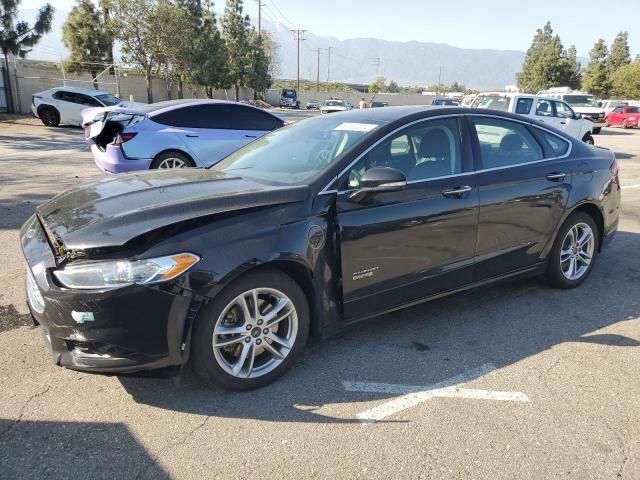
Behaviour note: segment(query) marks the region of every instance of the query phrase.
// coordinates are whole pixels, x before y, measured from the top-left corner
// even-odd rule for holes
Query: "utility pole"
[[[258,36],[262,35],[261,34],[261,10],[262,6],[266,6],[265,5],[261,0],[257,0],[258,6]]]
[[[327,50],[328,50],[328,54],[327,73],[327,88],[329,88],[328,85],[329,85],[330,77],[330,67],[331,51],[334,47],[329,46]]]
[[[294,34],[297,41],[297,91],[300,92],[300,41],[303,41],[307,39],[302,38],[306,30],[302,29],[291,30]]]
[[[375,78],[376,82],[379,77],[380,61],[380,57],[377,57],[375,62],[374,63],[375,67],[376,65],[376,80]]]
[[[317,93],[319,93],[319,89],[320,71],[320,54],[322,49],[319,47],[318,46],[317,53],[317,76],[316,89]]]
[[[440,93],[441,83],[442,68],[440,65],[439,69],[438,86],[438,94]]]

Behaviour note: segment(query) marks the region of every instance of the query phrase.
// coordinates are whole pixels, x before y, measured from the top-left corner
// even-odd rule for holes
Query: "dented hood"
[[[37,213],[46,228],[65,249],[70,250],[120,246],[140,235],[164,226],[199,217],[250,208],[298,202],[307,198],[309,192],[307,186],[287,187],[268,186],[237,176],[199,169],[162,170],[103,177],[84,183],[57,196],[37,208]]]

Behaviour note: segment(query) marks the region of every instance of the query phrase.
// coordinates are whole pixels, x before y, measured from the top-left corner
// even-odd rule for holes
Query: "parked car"
[[[460,102],[454,98],[448,97],[436,97],[432,99],[431,105],[442,106],[459,106]]]
[[[388,102],[380,101],[371,101],[370,104],[370,108],[379,108],[388,107],[389,105],[389,103]]]
[[[312,100],[308,102],[307,101],[306,108],[308,110],[312,109],[315,110],[319,110],[320,108],[320,103],[316,100]]]
[[[82,122],[81,111],[89,107],[109,107],[123,104],[123,100],[107,92],[90,88],[72,87],[58,87],[33,94],[31,108],[33,115],[41,120],[44,125],[51,127],[56,127],[60,124],[80,126]]]
[[[624,129],[629,128],[634,128],[638,127],[640,119],[640,107],[634,106],[624,106],[626,107],[618,106],[605,118],[605,126],[619,126]]]
[[[320,109],[320,114],[325,114],[343,111],[348,110],[345,104],[342,100],[336,99],[330,99],[324,101]]]
[[[346,110],[352,110],[353,108],[353,104],[351,102],[347,101],[345,101],[345,104]]]
[[[605,115],[605,110],[599,106],[594,96],[585,92],[575,91],[568,87],[556,87],[544,91],[538,92],[538,95],[563,101],[570,105],[572,109],[583,117],[592,120],[594,124],[592,131],[593,134],[599,134],[604,123]]]
[[[472,94],[471,95],[467,95],[462,98],[461,105],[463,107],[471,107],[473,103],[477,96],[478,95]]]
[[[599,103],[601,107],[605,113],[605,117],[610,113],[617,107],[626,106],[630,105],[629,101],[625,100],[605,100]]]
[[[106,173],[119,173],[139,170],[211,166],[242,146],[271,131],[283,126],[285,122],[274,115],[254,106],[232,102],[215,100],[176,100],[138,106],[134,108],[111,107],[86,109],[82,112],[86,138],[90,146],[96,165]]]
[[[280,102],[279,103],[281,108],[289,108],[300,109],[300,103],[298,99],[297,92],[295,89],[282,89],[281,94]]]
[[[476,108],[500,110],[526,116],[539,122],[553,126],[586,143],[594,144],[592,133],[593,122],[575,113],[569,105],[562,101],[533,95],[504,93],[499,95],[494,94],[486,95],[478,95]]]
[[[144,172],[93,179],[39,205],[19,234],[27,266],[27,295],[30,308],[57,365],[79,370],[114,373],[181,365],[190,360],[199,374],[218,385],[235,391],[265,386],[289,369],[301,353],[310,334],[324,338],[357,321],[473,287],[526,275],[543,275],[551,285],[564,289],[578,287],[591,273],[598,255],[617,230],[620,202],[620,187],[616,157],[610,150],[591,147],[558,130],[527,117],[500,112],[455,108],[398,107],[360,110],[306,119],[275,131],[242,148],[209,169],[188,169],[171,172]]]

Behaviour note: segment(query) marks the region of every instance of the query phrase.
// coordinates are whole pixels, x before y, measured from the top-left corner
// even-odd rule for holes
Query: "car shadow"
[[[609,248],[602,253],[591,276],[581,287],[571,290],[554,290],[537,279],[514,280],[433,301],[358,324],[337,337],[324,341],[312,341],[293,369],[277,382],[259,390],[245,393],[231,393],[206,385],[187,367],[178,382],[146,375],[117,377],[136,402],[168,410],[229,418],[240,418],[282,422],[357,423],[355,412],[346,410],[356,404],[396,396],[391,394],[346,392],[342,381],[359,381],[428,386],[489,363],[498,368],[506,367],[565,343],[595,344],[615,349],[640,347],[640,340],[600,330],[640,316],[640,278],[640,234],[619,232]]]
[[[629,135],[633,135],[633,132],[624,129],[618,128],[608,127],[610,128],[603,128],[600,133],[595,136],[610,136]]]
[[[45,138],[41,135],[23,135],[19,137],[8,135],[0,135],[0,148],[17,151],[27,152],[45,151],[68,150],[80,152],[86,152],[90,150],[83,137],[76,131],[71,135],[64,130],[60,130],[56,129],[53,133],[57,134],[49,138]],[[61,138],[61,136],[67,137],[69,138]],[[59,134],[64,131],[63,135]]]
[[[140,478],[169,479],[170,475],[155,460],[136,439],[134,434],[122,423],[95,422],[12,421],[0,419],[0,477],[7,479],[78,478]]]
[[[622,159],[626,160],[627,159],[631,159],[635,156],[627,153],[619,152],[615,152],[616,158],[618,159]]]

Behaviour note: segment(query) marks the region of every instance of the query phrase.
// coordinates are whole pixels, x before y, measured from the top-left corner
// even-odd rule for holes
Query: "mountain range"
[[[524,59],[525,53],[517,50],[478,50],[458,48],[447,44],[420,42],[397,42],[371,38],[358,38],[342,40],[332,37],[322,37],[307,31],[304,36],[305,40],[300,42],[300,79],[316,80],[318,67],[317,48],[322,48],[320,54],[320,81],[327,81],[328,46],[331,46],[330,80],[348,83],[370,83],[379,75],[403,85],[426,86],[438,83],[439,77],[442,83],[450,84],[456,81],[470,88],[489,89],[502,88],[513,83]],[[297,75],[297,47],[294,35],[285,25],[263,19],[263,28],[271,32],[278,46],[278,78],[295,79]],[[27,59],[59,61],[67,56],[68,52],[62,42],[62,26],[69,13],[65,11],[56,11],[52,29],[30,53]],[[20,17],[31,22],[35,16],[36,10],[23,10]]]

